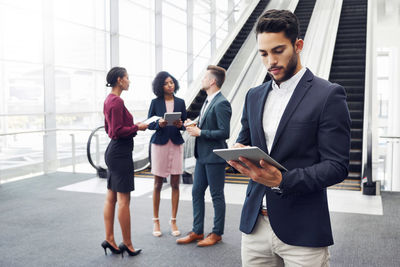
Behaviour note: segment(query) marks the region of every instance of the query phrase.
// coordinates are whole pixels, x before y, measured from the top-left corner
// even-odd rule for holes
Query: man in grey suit
[[[229,139],[230,128],[231,106],[225,97],[221,94],[220,89],[225,79],[225,69],[217,66],[209,65],[202,81],[203,90],[207,93],[207,98],[200,112],[198,126],[190,126],[186,128],[187,132],[192,136],[196,136],[195,146],[196,168],[195,166],[194,181],[192,191],[193,213],[194,218],[192,231],[187,236],[177,240],[177,244],[186,244],[200,240],[197,245],[201,247],[214,245],[221,240],[224,229],[225,213],[224,185],[225,181],[225,170],[226,162],[215,154],[213,153],[213,149],[227,148],[226,139]],[[205,208],[204,197],[205,191],[209,185],[214,208],[214,226],[211,233],[204,240],[204,214]],[[192,121],[187,120],[186,124]]]

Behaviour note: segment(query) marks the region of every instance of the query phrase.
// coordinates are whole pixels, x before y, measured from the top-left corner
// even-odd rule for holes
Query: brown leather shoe
[[[222,237],[214,233],[210,233],[205,239],[198,242],[197,245],[197,246],[202,247],[210,246],[214,245],[218,242],[222,240]]]
[[[176,240],[177,244],[188,244],[194,241],[202,240],[204,238],[204,234],[201,234],[199,235],[193,232],[190,232],[188,235],[182,238]]]

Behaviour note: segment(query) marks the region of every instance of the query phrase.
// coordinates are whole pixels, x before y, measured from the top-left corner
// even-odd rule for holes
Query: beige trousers
[[[283,266],[322,267],[329,267],[329,254],[328,247],[319,247],[321,248],[308,247],[294,246],[286,244],[279,239],[274,233],[269,222],[268,216],[259,215],[255,228],[251,234],[246,234],[242,233],[241,253],[242,263],[242,267],[277,266]]]

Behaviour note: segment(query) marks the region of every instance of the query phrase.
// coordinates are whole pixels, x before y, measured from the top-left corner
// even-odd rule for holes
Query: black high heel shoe
[[[104,240],[101,245],[104,249],[105,253],[106,256],[107,254],[106,249],[109,248],[112,253],[115,254],[120,254],[121,252],[121,250],[119,249],[114,248],[108,241]]]
[[[131,251],[124,243],[122,243],[118,246],[121,252],[123,258],[124,251],[128,251],[126,252],[130,255],[128,256],[135,256],[139,254],[143,250],[141,249],[135,249],[135,251]]]

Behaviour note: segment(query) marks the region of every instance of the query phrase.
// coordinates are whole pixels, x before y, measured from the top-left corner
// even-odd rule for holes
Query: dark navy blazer
[[[227,148],[226,139],[228,139],[230,134],[230,121],[232,112],[230,102],[219,92],[213,99],[205,111],[200,123],[201,135],[195,139],[195,158],[202,164],[223,164],[227,162],[215,154],[212,150],[215,149]]]
[[[162,145],[167,143],[169,139],[175,144],[179,145],[185,143],[179,130],[185,130],[184,126],[179,129],[175,126],[159,127],[158,119],[157,121],[150,123],[148,129],[155,130],[157,131],[152,135],[150,142],[156,144]],[[148,113],[148,118],[155,116],[163,117],[166,112],[166,106],[164,98],[156,98],[152,100]],[[183,99],[174,96],[174,112],[181,112],[181,119],[183,122],[187,119],[187,115],[185,103]]]
[[[347,177],[348,173],[350,146],[350,117],[346,101],[346,94],[343,87],[314,76],[311,71],[307,70],[297,86],[282,116],[273,142],[272,151],[268,151],[263,128],[263,115],[265,102],[271,87],[271,81],[250,90],[247,94],[241,122],[242,126],[237,142],[246,145],[257,146],[270,155],[289,170],[282,173],[281,194],[274,193],[271,188],[250,180],[248,185],[240,223],[240,230],[247,234],[252,232],[257,219],[264,194],[266,194],[268,215],[274,233],[285,243],[297,246],[322,247],[332,245],[333,240],[328,205],[326,188],[342,181]]]

